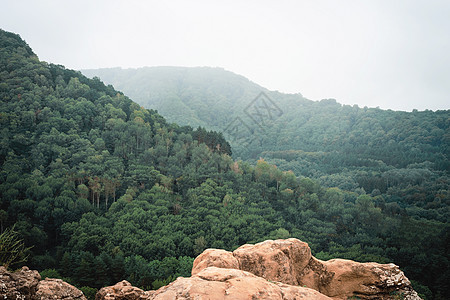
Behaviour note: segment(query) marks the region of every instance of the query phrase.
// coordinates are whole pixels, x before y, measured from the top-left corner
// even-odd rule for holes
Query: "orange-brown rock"
[[[313,300],[336,299],[374,299],[383,300],[392,299],[421,300],[412,288],[409,281],[398,267],[394,264],[360,263],[348,260],[338,259],[327,261],[321,261],[312,256],[309,245],[294,238],[285,240],[267,241],[253,245],[245,245],[240,247],[233,252],[215,249],[207,249],[195,259],[191,278],[180,277],[170,284],[152,292],[146,292],[131,286],[128,282],[123,281],[111,287],[103,288],[96,296],[96,300],[125,299],[129,300],[142,299],[152,299],[156,300],[169,299],[187,300],[194,299],[200,300],[231,299],[309,299]]]
[[[298,270],[304,269],[308,264],[311,257],[311,251],[307,243],[302,242],[296,239],[288,239],[284,240],[279,240],[275,241],[269,240],[253,245],[247,244],[240,247],[233,252],[233,256],[238,260],[239,268],[264,278],[293,285],[299,285]]]
[[[28,267],[24,267],[20,270],[15,272],[9,272],[6,268],[1,266],[0,269],[0,299],[10,299],[33,300],[49,300],[53,299],[76,300],[86,300],[86,299],[82,292],[73,286],[59,279],[51,279],[47,278],[41,281],[41,276],[37,271],[28,269]]]
[[[240,269],[238,260],[234,257],[232,253],[225,250],[217,249],[207,249],[197,257],[194,261],[193,267],[191,272],[193,276],[194,275],[209,266],[214,266],[219,268],[236,269]]]
[[[24,266],[21,270],[14,272],[8,272],[6,268],[0,265],[0,299],[34,299],[35,294],[37,290],[38,283],[41,278],[40,274],[36,271],[27,269],[29,268]]]
[[[412,299],[418,298],[417,294],[411,293],[410,282],[403,273],[396,265],[392,264],[364,263],[360,263],[348,260],[338,259],[334,259],[329,261],[323,262],[327,270],[330,274],[334,274],[332,279],[329,284],[322,286],[320,291],[325,294],[334,297],[346,297],[357,296],[361,298],[369,299],[378,297],[383,294],[386,297],[395,293],[404,295]]]
[[[37,287],[36,295],[35,299],[49,300],[53,299],[57,300],[61,299],[68,300],[87,300],[83,293],[79,290],[73,286],[59,279],[46,278],[45,280],[40,281]]]
[[[112,286],[106,287],[99,290],[96,295],[95,300],[137,300],[152,299],[151,296],[155,291],[142,291],[144,290],[132,286],[128,281],[124,280]]]
[[[394,299],[395,295],[402,294],[405,299],[420,299],[417,294],[412,288],[409,281],[400,269],[395,264],[358,263],[353,261],[338,259],[327,261],[318,260],[311,255],[311,250],[307,244],[296,239],[274,240],[270,240],[253,245],[243,245],[231,253],[223,250],[208,249],[194,260],[193,275],[198,274],[203,269],[210,266],[221,267],[225,265],[235,265],[237,260],[240,269],[266,279],[292,285],[306,286],[316,290],[325,295],[338,299],[344,299],[355,296],[361,299]]]
[[[158,300],[168,299],[185,300],[218,300],[222,299],[247,300],[255,299],[280,300],[308,299],[315,300],[329,300],[332,299],[312,289],[275,282],[271,282],[263,278],[242,270],[212,267],[208,267],[189,278],[184,278],[180,277],[175,281],[168,285],[157,290],[151,299]]]

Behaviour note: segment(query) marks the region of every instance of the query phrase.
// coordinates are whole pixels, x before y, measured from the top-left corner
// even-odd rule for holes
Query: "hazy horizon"
[[[0,14],[0,28],[20,34],[42,60],[79,70],[116,67],[131,68],[162,66],[201,67],[219,67],[245,77],[266,88],[286,93],[300,93],[310,100],[336,99],[338,103],[398,110],[450,109],[450,34],[450,1],[389,1],[365,2],[348,0],[344,1],[283,1],[279,2],[263,1],[230,2],[202,1],[189,2],[175,1],[162,2],[150,1],[65,1],[47,0],[43,1],[6,1]]]

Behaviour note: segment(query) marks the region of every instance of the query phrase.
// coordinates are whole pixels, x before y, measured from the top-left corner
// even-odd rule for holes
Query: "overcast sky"
[[[125,1],[103,0],[99,1],[23,0],[0,0],[0,28],[20,34],[29,44],[41,60],[64,65],[73,69],[109,67],[176,66],[204,66],[221,67],[244,76],[268,89],[291,93],[299,93],[311,100],[334,98],[341,103],[398,110],[450,109],[450,0],[370,0],[238,1],[195,1],[145,1],[129,0]]]

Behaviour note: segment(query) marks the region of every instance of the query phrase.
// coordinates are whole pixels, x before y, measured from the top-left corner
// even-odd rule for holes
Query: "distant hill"
[[[105,82],[114,86],[119,89],[123,89],[126,94],[145,107],[151,107],[157,110],[170,121],[183,125],[189,125],[193,127],[202,126],[210,128],[225,128],[234,114],[238,114],[259,92],[267,90],[241,76],[220,68],[200,67],[196,68],[174,67],[146,67],[138,69],[126,69],[116,68],[92,70],[82,70],[82,73],[89,77],[98,76]]]
[[[416,154],[410,156],[408,151],[418,146],[418,151],[449,154],[449,146],[450,139],[448,134],[450,110],[445,111],[403,112],[338,104],[335,99],[325,99],[321,101],[312,101],[305,98],[300,94],[286,94],[270,91],[241,76],[220,68],[198,67],[194,68],[180,67],[146,67],[135,69],[112,68],[81,71],[89,77],[97,77],[119,89],[145,107],[155,109],[170,121],[194,127],[200,126],[224,132],[225,136],[229,137],[239,156],[245,159],[258,157],[265,151],[284,151],[288,150],[317,151],[341,150],[349,147],[374,159],[381,160],[390,165],[403,166],[421,161]],[[230,128],[237,117],[244,124],[241,135],[236,137]],[[253,102],[262,91],[267,97],[270,108],[260,101]],[[388,155],[381,153],[372,144],[383,145]],[[449,168],[448,160],[441,156],[437,159],[448,161],[441,168]],[[403,158],[391,159],[398,153],[402,153]],[[245,149],[241,149],[242,144],[246,145]],[[242,136],[248,141],[242,141]]]
[[[306,99],[300,94],[286,94],[269,91],[241,76],[219,68],[148,67],[136,69],[127,69],[115,68],[82,71],[88,76],[96,76],[120,89],[143,106],[156,109],[168,119],[184,125],[201,126],[223,132],[233,147],[234,157],[254,161],[260,157],[274,161],[284,169],[292,169],[298,174],[318,178],[325,175],[342,173],[345,168],[352,169],[364,167],[378,170],[388,170],[394,168],[406,168],[410,165],[425,163],[429,168],[448,172],[450,168],[449,158],[450,152],[450,110],[442,111],[422,111],[404,112],[338,104],[335,99],[325,99],[321,101],[313,101]]]

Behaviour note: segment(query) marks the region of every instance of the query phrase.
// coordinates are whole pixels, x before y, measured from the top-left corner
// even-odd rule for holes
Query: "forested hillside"
[[[287,140],[274,145],[301,143],[312,147],[293,151],[289,148],[271,149],[266,156],[279,164],[298,164],[294,171],[285,171],[263,159],[251,163],[232,160],[230,146],[221,133],[167,123],[155,110],[145,109],[98,79],[88,79],[80,73],[40,61],[27,44],[16,34],[0,31],[0,119],[1,127],[0,218],[2,230],[13,228],[30,248],[26,264],[52,276],[59,276],[86,290],[112,284],[123,279],[143,288],[156,288],[181,275],[189,275],[194,257],[209,246],[231,250],[242,244],[274,238],[296,237],[309,243],[316,257],[323,259],[339,257],[360,261],[395,262],[413,280],[415,289],[427,299],[445,299],[449,286],[448,167],[446,159],[448,144],[448,113],[416,113],[428,117],[427,125],[418,124],[414,114],[406,114],[411,122],[398,129],[394,123],[378,122],[397,132],[390,153],[400,153],[413,142],[418,148],[405,153],[403,160],[388,163],[371,157],[372,152],[359,150],[357,142],[366,138],[363,125],[360,134],[347,140],[355,142],[355,157],[342,155],[347,149],[324,148],[318,152],[314,147],[333,144],[319,139],[327,131],[324,124],[337,124],[333,119],[309,123],[312,139]],[[341,185],[347,180],[339,177],[336,184],[321,184],[320,176],[303,172],[322,168],[327,177],[333,167],[355,179],[358,185],[374,179],[374,170],[380,172],[380,183],[388,175],[389,182],[372,189]],[[311,103],[291,95],[292,102],[313,109],[322,105],[331,111],[355,109],[355,125],[376,111],[342,107],[335,103]],[[284,113],[265,124],[266,138],[289,125],[274,124],[290,113],[280,105]],[[413,138],[405,131],[423,127],[439,130],[434,140],[422,139],[424,132]],[[387,151],[376,155],[391,157]]]
[[[146,68],[132,69],[110,68],[104,69],[82,70],[82,73],[89,77],[97,76],[105,82],[114,86],[145,107],[152,107],[172,122],[193,127],[204,126],[223,130],[232,119],[231,113],[236,115],[260,92],[265,89],[243,77],[220,68],[200,67],[196,68],[174,67],[144,67]]]
[[[404,112],[342,105],[331,99],[316,102],[305,99],[299,94],[292,95],[269,91],[236,74],[217,68],[149,67],[137,69],[114,68],[82,71],[89,76],[97,76],[119,88],[145,107],[155,108],[170,120],[175,120],[182,124],[200,125],[223,133],[233,147],[233,156],[254,164],[260,157],[284,171],[292,170],[296,175],[315,179],[323,186],[358,192],[362,189],[368,194],[383,195],[383,200],[417,217],[446,222],[450,219],[449,173],[450,169],[450,110],[442,111]]]
[[[450,165],[448,159],[450,140],[449,125],[450,111],[413,111],[412,113],[346,105],[342,105],[331,99],[312,101],[305,98],[300,94],[286,94],[270,91],[250,81],[244,77],[219,68],[148,67],[136,69],[125,69],[117,68],[90,70],[82,70],[89,77],[96,76],[119,89],[145,107],[156,109],[165,117],[182,125],[202,126],[227,133],[240,158],[246,159],[258,159],[263,151],[272,151],[299,150],[315,152],[325,152],[336,151],[343,153],[357,154],[362,158],[371,158],[396,167],[405,167],[409,164],[427,160],[436,164],[436,169],[449,171]],[[242,126],[241,134],[237,137],[229,129],[236,117],[240,118],[246,126]],[[262,91],[267,95],[268,101],[254,101]]]

